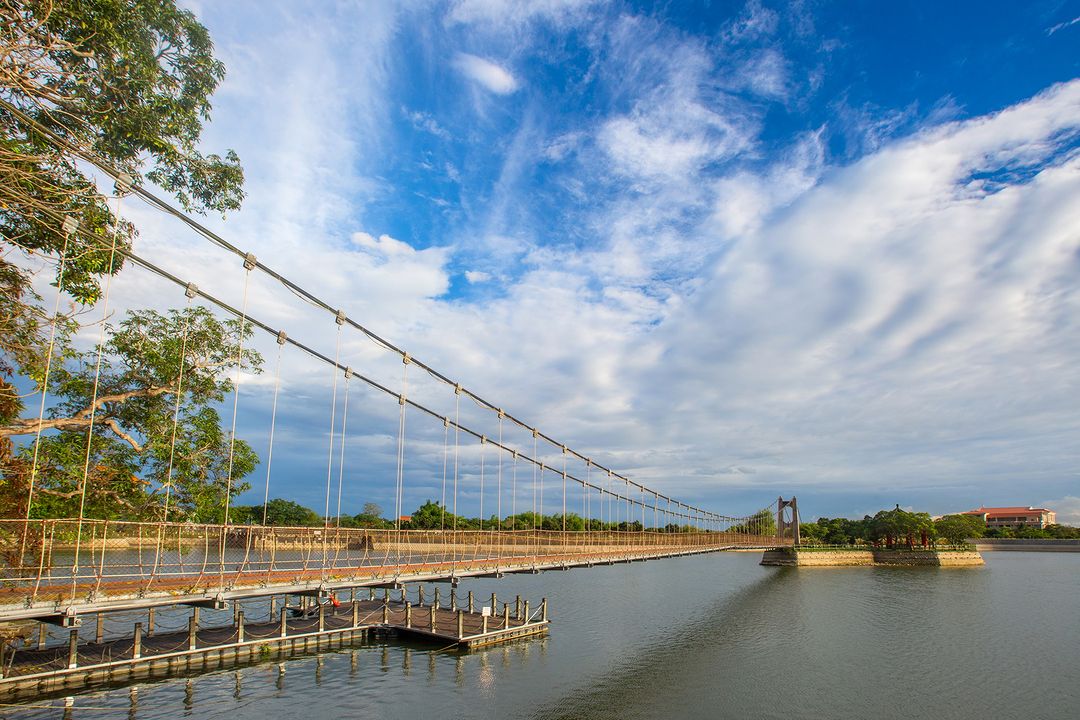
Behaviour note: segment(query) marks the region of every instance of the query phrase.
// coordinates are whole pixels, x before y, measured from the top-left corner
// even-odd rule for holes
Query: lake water
[[[465,654],[417,645],[371,645],[287,661],[283,674],[276,663],[78,695],[65,712],[63,698],[30,703],[38,707],[0,708],[2,717],[149,718],[197,717],[242,720],[341,718],[754,718],[1063,718],[1080,716],[1080,553],[987,553],[985,568],[776,568],[759,566],[760,553],[721,553],[708,555],[462,583],[461,591],[550,599],[552,625],[549,637]]]

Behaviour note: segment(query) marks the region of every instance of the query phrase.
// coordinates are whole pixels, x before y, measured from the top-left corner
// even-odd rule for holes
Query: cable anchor
[[[185,291],[185,296],[190,299],[192,299],[196,297],[198,293],[198,289],[197,285],[193,282],[188,282]]]
[[[248,252],[245,256],[243,264],[244,270],[250,271],[254,269],[257,265],[257,261],[256,257],[252,252]]]
[[[73,215],[66,215],[62,223],[62,231],[65,236],[70,236],[74,234],[78,228],[79,222]]]
[[[119,174],[116,178],[114,184],[114,191],[117,196],[124,196],[130,193],[134,184],[134,179],[131,174],[125,172]]]
[[[336,313],[335,321],[337,325],[342,326],[346,321],[346,315],[344,311],[339,309]]]
[[[287,336],[286,331],[280,330],[277,335],[276,342],[280,345],[284,345],[287,340]]]

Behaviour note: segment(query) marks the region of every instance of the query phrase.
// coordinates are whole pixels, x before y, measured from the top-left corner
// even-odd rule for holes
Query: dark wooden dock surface
[[[0,698],[23,699],[37,694],[71,690],[151,676],[158,677],[185,672],[211,670],[233,665],[282,658],[295,654],[330,649],[365,640],[389,637],[406,637],[430,642],[438,647],[467,649],[545,633],[548,625],[546,604],[528,611],[528,603],[509,603],[493,609],[487,618],[480,612],[406,603],[399,600],[367,599],[343,602],[337,609],[328,604],[309,607],[307,616],[294,618],[292,609],[283,609],[272,622],[265,614],[258,622],[246,621],[241,612],[230,625],[158,632],[151,635],[141,633],[141,623],[133,636],[97,642],[79,642],[79,632],[92,633],[92,628],[77,628],[68,643],[41,648],[29,647],[11,650],[3,660],[3,676],[0,680]]]

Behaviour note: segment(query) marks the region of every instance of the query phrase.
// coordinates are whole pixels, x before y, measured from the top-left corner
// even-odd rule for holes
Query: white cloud
[[[1076,526],[1080,526],[1080,497],[1071,495],[1066,496],[1055,500],[1049,500],[1038,504],[1039,507],[1043,507],[1055,511],[1057,516],[1056,519],[1058,524]]]
[[[502,67],[486,59],[473,55],[459,52],[455,56],[452,63],[455,68],[469,79],[477,83],[494,93],[502,95],[513,94],[519,87],[519,82],[512,74]]]
[[[1080,15],[1070,20],[1059,23],[1047,29],[1047,35],[1052,35],[1061,30],[1072,26],[1076,24],[1080,23]]]
[[[467,281],[472,284],[485,282],[491,279],[491,274],[484,271],[475,271],[471,270],[464,273],[464,274]]]
[[[596,4],[598,0],[457,0],[447,16],[450,22],[468,24],[481,22],[485,23],[518,25],[540,18],[559,23],[575,18],[583,9]]]

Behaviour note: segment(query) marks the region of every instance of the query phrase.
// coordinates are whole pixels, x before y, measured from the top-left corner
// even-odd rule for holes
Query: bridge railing
[[[728,547],[761,547],[778,545],[776,537],[730,532],[599,531],[499,530],[407,530],[318,527],[275,527],[53,519],[41,520],[0,520],[0,605],[14,601],[34,603],[47,598],[61,604],[65,598],[85,600],[112,594],[138,594],[281,584],[345,578],[371,579],[392,578],[409,573],[446,574],[492,569],[593,562],[632,557],[646,557]]]

